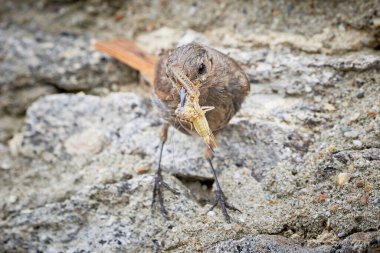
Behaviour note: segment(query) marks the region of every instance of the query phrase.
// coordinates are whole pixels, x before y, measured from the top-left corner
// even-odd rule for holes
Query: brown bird
[[[108,53],[128,64],[138,69],[150,79],[154,80],[153,84],[154,90],[153,103],[160,112],[162,117],[165,121],[161,132],[158,165],[154,183],[152,206],[153,209],[157,198],[160,205],[161,212],[166,216],[167,212],[164,205],[162,190],[163,186],[175,194],[179,193],[164,182],[161,172],[161,161],[163,148],[167,139],[169,124],[184,133],[196,135],[196,131],[190,122],[181,121],[178,117],[176,110],[183,107],[190,94],[185,82],[190,80],[190,84],[198,84],[196,88],[199,93],[199,106],[213,108],[206,112],[206,119],[213,135],[215,135],[228,124],[232,117],[238,112],[245,97],[249,94],[250,86],[247,76],[238,64],[230,57],[214,49],[194,42],[163,53],[157,61],[144,53],[139,48],[132,44],[128,45],[119,40],[118,41],[98,42],[96,47],[100,50]],[[227,222],[231,222],[227,209],[238,211],[234,206],[228,203],[219,183],[212,160],[214,154],[212,149],[216,144],[211,142],[206,145],[204,155],[209,164],[212,171],[216,186],[215,197],[215,202],[210,209],[211,210],[219,204]],[[131,57],[126,57],[126,50],[141,59],[146,58],[151,64],[155,65],[155,74],[152,74],[151,68],[135,66],[136,59],[131,62]],[[182,76],[178,78],[178,70]]]

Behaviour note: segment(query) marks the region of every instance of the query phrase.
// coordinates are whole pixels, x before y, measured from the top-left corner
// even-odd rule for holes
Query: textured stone
[[[14,27],[12,26],[5,28],[0,27],[0,56],[0,70],[3,74],[0,77],[0,112],[4,111],[11,114],[22,114],[30,104],[38,98],[44,95],[58,93],[57,88],[69,91],[88,90],[95,87],[109,87],[113,84],[118,84],[134,79],[129,68],[96,51],[91,45],[96,41],[91,37],[65,33],[55,34],[39,31],[32,28]]]
[[[139,131],[136,124],[133,120],[141,117],[147,114],[147,106],[143,99],[133,94],[118,94],[114,93],[104,98],[94,96],[78,95],[55,95],[41,99],[28,109],[23,136],[22,144],[20,152],[25,155],[34,158],[40,157],[47,153],[52,157],[66,159],[72,155],[81,155],[89,157],[94,154],[100,152],[104,145],[111,141],[117,141],[117,135],[120,134],[124,137],[124,133],[132,136],[128,138],[130,146],[133,140],[133,134]],[[122,128],[130,128],[129,133],[125,133]],[[135,125],[132,127],[128,126],[128,123]]]
[[[290,239],[275,235],[258,235],[256,236],[248,236],[243,238],[239,240],[230,240],[219,243],[215,246],[208,252],[213,252],[220,253],[224,252],[237,253],[262,253],[267,252],[280,253],[291,252],[298,253],[296,252],[313,253],[326,253],[330,252],[330,247],[323,246],[316,248],[306,248],[299,245],[294,241]]]
[[[1,108],[9,114],[20,114],[28,107],[25,120],[1,115],[0,131],[5,132],[4,145],[0,144],[0,252],[196,252],[290,252],[376,252],[379,248],[380,207],[379,202],[380,133],[379,102],[379,51],[368,49],[378,47],[376,1],[357,1],[337,3],[325,1],[291,3],[261,1],[212,4],[201,2],[164,2],[130,1],[126,4],[110,1],[12,1],[6,0],[0,8],[1,43],[0,48],[0,65],[5,71],[1,78]],[[230,212],[233,223],[225,223],[219,207],[208,213],[213,200],[215,185],[210,170],[202,156],[203,144],[200,139],[184,135],[171,128],[162,161],[164,180],[182,194],[176,196],[165,190],[164,197],[169,216],[166,220],[159,212],[158,206],[151,210],[152,191],[161,121],[153,111],[147,98],[151,91],[147,86],[135,84],[123,88],[127,93],[107,93],[119,90],[117,84],[135,78],[128,68],[96,53],[88,44],[96,37],[113,37],[117,34],[132,37],[144,34],[146,46],[158,49],[176,45],[181,39],[196,38],[217,48],[237,60],[246,71],[251,82],[251,93],[236,116],[227,128],[220,132],[214,161],[220,183],[229,201],[243,212]],[[76,94],[49,95],[30,103],[42,95],[82,88],[103,96]],[[337,177],[345,173],[350,175],[348,183],[337,187]],[[350,132],[354,132],[356,137],[345,137]],[[189,28],[201,33],[186,32]]]

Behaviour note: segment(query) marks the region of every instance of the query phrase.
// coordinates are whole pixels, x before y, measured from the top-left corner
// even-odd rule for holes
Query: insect
[[[212,106],[199,106],[199,96],[200,94],[198,90],[201,83],[198,80],[193,83],[177,68],[173,68],[172,70],[175,76],[183,83],[186,88],[182,87],[179,89],[181,96],[181,101],[176,110],[175,113],[179,120],[190,123],[194,128],[195,130],[204,141],[208,147],[212,150],[217,146],[215,137],[212,132],[210,128],[207,120],[205,115],[207,111],[211,111],[215,108]],[[184,104],[183,102],[186,95],[185,90],[187,90],[187,94],[189,94],[189,97]]]
[[[184,108],[177,108],[176,112],[177,117],[182,121],[188,122],[193,126],[195,130],[200,136],[204,141],[209,148],[213,149],[217,147],[216,140],[210,128],[207,120],[205,114],[208,110],[209,111],[215,108],[211,106],[207,106],[199,107],[199,103],[193,102],[185,105]]]

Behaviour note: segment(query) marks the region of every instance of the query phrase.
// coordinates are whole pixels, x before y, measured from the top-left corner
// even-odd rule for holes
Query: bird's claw
[[[227,202],[227,199],[222,191],[223,190],[216,190],[215,193],[215,201],[212,206],[208,211],[209,212],[213,210],[219,203],[221,208],[221,209],[227,223],[231,223],[231,219],[227,211],[227,209],[229,209],[233,211],[239,211],[237,212],[242,213],[240,210]]]
[[[173,193],[175,195],[180,195],[180,192],[171,187],[165,182],[163,180],[161,173],[157,173],[154,180],[154,186],[152,203],[151,205],[152,211],[154,210],[154,206],[156,202],[156,199],[157,197],[160,204],[160,211],[167,219],[168,213],[164,205],[164,200],[162,192],[162,187],[166,188],[167,189]]]

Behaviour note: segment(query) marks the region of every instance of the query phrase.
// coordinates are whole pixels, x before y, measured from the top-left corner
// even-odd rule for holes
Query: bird
[[[161,163],[163,150],[168,137],[168,130],[170,126],[188,135],[197,136],[197,132],[190,122],[182,121],[178,117],[178,108],[183,109],[184,105],[192,94],[185,82],[196,84],[195,88],[200,107],[210,108],[204,113],[210,130],[213,136],[217,136],[222,129],[227,126],[231,119],[240,109],[243,102],[250,92],[250,82],[245,72],[235,60],[219,51],[208,46],[193,42],[165,51],[156,59],[144,53],[142,49],[129,42],[118,41],[102,41],[97,43],[96,48],[111,55],[140,70],[153,84],[153,92],[152,101],[160,116],[164,120],[160,135],[159,156],[154,181],[154,186],[152,200],[152,209],[159,203],[161,213],[167,217],[168,213],[165,207],[163,195],[164,187],[178,196],[179,192],[167,184],[163,179]],[[215,184],[215,201],[208,211],[212,211],[218,204],[227,223],[232,222],[228,210],[241,211],[228,202],[217,176],[216,170],[212,162],[216,145],[215,141],[205,142],[204,157],[211,170]],[[148,67],[142,66],[130,58],[145,58],[145,63],[149,62]],[[128,50],[135,57],[126,57]],[[177,77],[180,71],[181,78]]]

